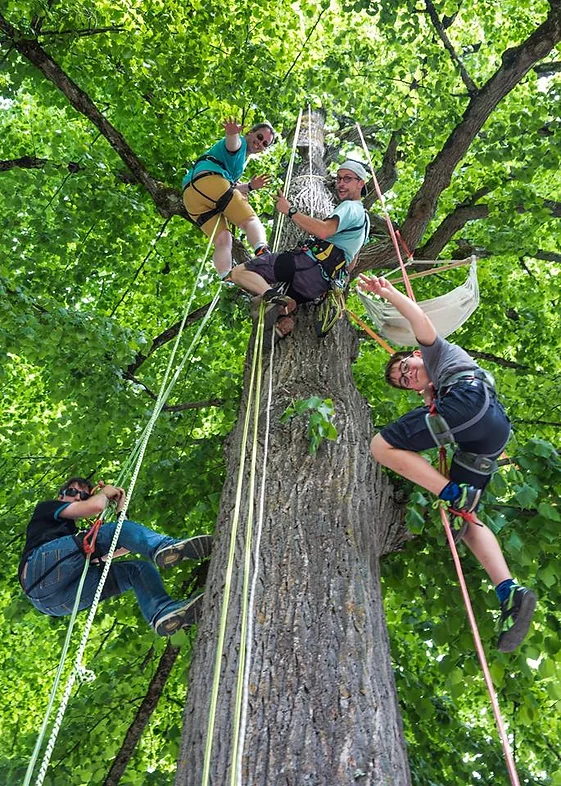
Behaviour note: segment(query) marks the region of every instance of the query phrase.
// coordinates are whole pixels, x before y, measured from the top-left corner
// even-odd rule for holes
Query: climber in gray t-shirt
[[[392,355],[386,367],[386,380],[394,387],[416,391],[424,397],[425,406],[416,408],[381,430],[372,440],[371,453],[376,461],[438,496],[451,514],[464,520],[458,533],[493,581],[502,609],[498,646],[501,651],[510,651],[519,645],[527,633],[536,603],[536,594],[514,582],[496,537],[475,515],[480,498],[493,470],[493,460],[502,453],[510,434],[510,422],[496,395],[491,375],[480,368],[466,351],[440,337],[430,319],[416,303],[383,278],[360,276],[360,287],[389,301],[410,323],[420,348],[411,352],[399,352]],[[457,446],[452,461],[449,480],[418,453],[435,447],[435,434],[439,431],[432,426],[433,417],[443,429],[448,428],[451,439]]]

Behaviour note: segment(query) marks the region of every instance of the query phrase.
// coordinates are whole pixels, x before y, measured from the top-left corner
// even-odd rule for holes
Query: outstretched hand
[[[252,190],[258,190],[264,187],[268,184],[271,179],[269,175],[265,174],[261,174],[251,178],[250,182]]]
[[[227,136],[233,136],[241,133],[243,129],[243,126],[237,122],[237,120],[233,117],[229,117],[223,121],[223,127]]]
[[[277,196],[276,208],[278,212],[282,213],[287,216],[290,207],[290,203],[281,190],[279,190]]]
[[[372,292],[388,300],[395,291],[395,289],[389,281],[383,277],[370,276],[370,277],[360,274],[358,285],[360,289],[366,292]]]

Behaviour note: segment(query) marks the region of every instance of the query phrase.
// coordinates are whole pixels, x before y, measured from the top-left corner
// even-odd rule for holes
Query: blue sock
[[[510,593],[511,588],[516,585],[515,581],[511,579],[506,579],[496,586],[495,589],[498,599],[501,604],[507,599]]]
[[[454,501],[459,497],[461,492],[460,488],[456,482],[450,481],[442,490],[438,495],[440,499],[447,501]]]

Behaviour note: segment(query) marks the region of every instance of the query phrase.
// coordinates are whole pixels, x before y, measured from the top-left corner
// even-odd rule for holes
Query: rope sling
[[[442,522],[457,574],[478,657],[491,704],[505,758],[507,769],[512,786],[520,786],[519,778],[496,694],[469,594],[449,518],[442,503],[439,507]],[[378,197],[382,206],[388,228],[400,266],[403,280],[409,297],[416,303],[414,294],[400,250],[396,233],[394,229],[374,171],[373,164],[360,127],[357,122],[357,128],[367,159]],[[444,446],[440,451],[441,474],[446,474],[445,459],[445,450]],[[393,355],[393,350],[386,345],[389,352]]]
[[[186,306],[153,410],[148,422],[130,454],[119,476],[118,484],[122,484],[133,467],[123,508],[118,517],[114,536],[111,543],[77,651],[71,671],[68,678],[34,786],[42,786],[76,678],[87,681],[95,680],[95,675],[84,667],[82,661],[104,585],[107,578],[128,506],[140,471],[148,443],[158,418],[181,372],[192,355],[195,347],[219,300],[221,287],[219,287],[185,354],[168,383],[171,372],[192,304],[203,272],[218,223],[218,218],[212,234],[209,239],[205,253],[198,270],[194,286]],[[54,704],[71,639],[87,572],[89,568],[91,555],[88,553],[80,580],[58,668],[46,711],[31,759],[28,766],[23,786],[29,786],[42,745]]]

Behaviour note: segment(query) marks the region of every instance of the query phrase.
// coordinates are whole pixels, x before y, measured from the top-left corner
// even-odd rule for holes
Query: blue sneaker
[[[537,602],[537,598],[534,592],[522,586],[515,585],[511,589],[508,597],[501,605],[501,616],[499,622],[498,649],[502,652],[508,652],[516,649],[527,635]]]

